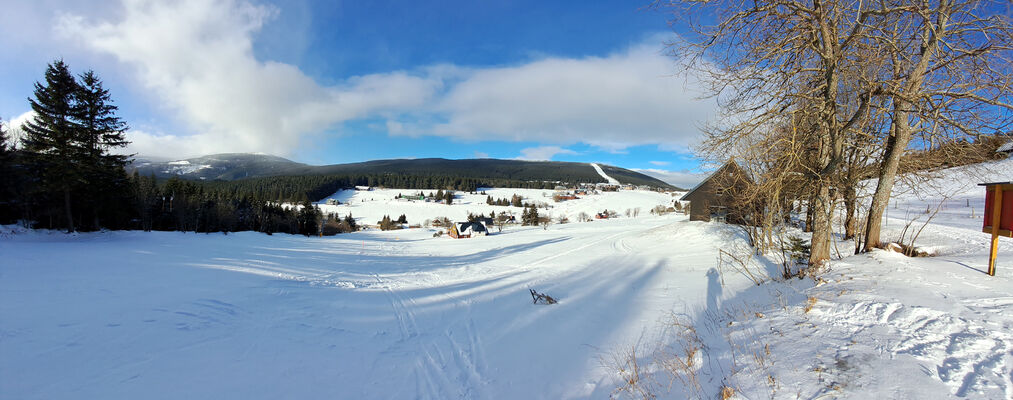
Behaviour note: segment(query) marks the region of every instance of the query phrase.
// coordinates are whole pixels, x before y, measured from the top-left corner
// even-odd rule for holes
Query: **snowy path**
[[[599,360],[616,348],[631,343],[675,308],[693,310],[704,306],[706,273],[714,258],[713,240],[700,239],[730,234],[720,226],[686,222],[681,215],[514,229],[490,237],[468,240],[432,238],[429,230],[357,233],[324,239],[247,233],[225,235],[125,232],[67,235],[36,233],[17,235],[0,242],[0,375],[0,392],[13,398],[235,398],[566,398],[607,397],[614,387],[613,371]],[[561,302],[552,306],[531,305],[529,287],[554,296]],[[673,236],[686,238],[677,246],[668,242]]]
[[[937,256],[913,259],[884,251],[849,257],[850,242],[834,243],[843,255],[819,281],[793,279],[754,285],[737,266],[717,264],[718,248],[743,259],[756,276],[780,276],[778,261],[754,256],[739,227],[687,221],[683,215],[647,216],[541,227],[516,227],[488,237],[465,240],[432,237],[433,230],[366,232],[322,238],[246,233],[223,235],[127,232],[92,233],[73,236],[36,232],[0,234],[0,398],[447,398],[609,398],[617,387],[623,351],[636,348],[642,381],[661,398],[715,398],[725,385],[742,398],[968,398],[1013,399],[1013,240],[1000,239],[998,276],[984,275],[988,236],[980,232],[981,190],[956,188],[979,179],[947,177],[936,183],[963,191],[941,197],[900,196],[891,206],[883,238],[898,238],[906,223],[947,198],[940,212],[917,241]],[[517,193],[532,201],[548,198],[552,191],[490,189],[486,195],[462,195],[453,206],[395,201],[396,190],[343,193],[348,202],[329,210],[368,219],[403,212],[413,221],[472,212],[508,212],[512,208],[484,204],[486,196],[507,197]],[[622,191],[555,204],[544,212],[557,217],[604,209],[647,207],[672,201],[670,194]],[[693,350],[692,379],[681,380],[663,371],[685,349]],[[553,306],[532,305],[529,288],[559,299]],[[700,340],[687,342],[683,326],[693,327]],[[1012,168],[987,168],[1007,174]]]
[[[595,163],[591,163],[591,165],[601,177],[607,180],[610,185],[620,185],[619,181],[607,175],[599,165]]]
[[[775,283],[747,290],[725,300],[720,312],[698,320],[703,326],[711,326],[730,341],[720,339],[709,344],[722,365],[737,371],[724,379],[749,397],[795,398],[952,398],[1013,399],[1013,261],[1013,240],[1000,239],[998,273],[994,278],[985,274],[989,236],[980,232],[980,219],[969,218],[963,210],[980,206],[980,195],[952,202],[950,214],[942,214],[925,229],[918,243],[939,253],[935,257],[913,258],[884,251],[846,257],[831,264],[832,271],[822,277],[827,281],[815,287],[808,280]],[[893,218],[883,233],[886,238],[898,237],[906,221]],[[938,200],[918,201],[901,197],[898,205],[924,210],[925,204],[938,204]],[[845,241],[838,246],[845,251],[854,245]]]

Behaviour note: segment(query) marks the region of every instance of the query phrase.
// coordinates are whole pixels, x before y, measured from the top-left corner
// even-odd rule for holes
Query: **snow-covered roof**
[[[1013,141],[1010,141],[998,147],[997,152],[1006,153],[1013,152]]]

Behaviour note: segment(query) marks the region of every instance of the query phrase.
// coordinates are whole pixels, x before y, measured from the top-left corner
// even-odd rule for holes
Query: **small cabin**
[[[484,236],[488,235],[488,231],[485,225],[480,222],[458,222],[452,224],[448,233],[451,238],[470,238],[476,236]]]
[[[712,221],[738,223],[743,222],[746,217],[736,210],[744,208],[740,205],[741,199],[736,195],[754,184],[744,169],[734,161],[729,161],[699,184],[681,197],[680,201],[689,202],[689,209],[690,221]]]

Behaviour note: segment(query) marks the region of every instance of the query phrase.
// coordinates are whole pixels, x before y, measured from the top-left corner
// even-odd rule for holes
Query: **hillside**
[[[176,161],[157,161],[137,159],[131,167],[143,175],[155,174],[159,178],[177,176],[185,179],[204,180],[231,180],[272,176],[339,175],[382,175],[393,174],[409,176],[447,176],[491,180],[535,181],[548,182],[606,182],[590,164],[570,162],[506,160],[494,159],[474,159],[452,160],[437,158],[377,160],[365,162],[316,166],[299,163],[279,157],[266,155],[233,153],[212,155]],[[606,173],[624,184],[645,185],[673,189],[674,187],[658,179],[626,169],[613,166],[600,165]]]
[[[997,276],[987,277],[988,235],[981,233],[982,182],[1013,180],[1013,159],[937,171],[935,176],[903,180],[887,217],[884,238],[900,238],[911,220],[916,228],[933,216],[916,243],[934,257],[908,257],[883,250],[853,256],[853,242],[840,240],[827,270],[815,279],[782,279],[778,254],[756,255],[741,228],[733,225],[688,221],[684,214],[651,214],[535,227],[509,226],[488,236],[458,240],[436,234],[443,228],[363,231],[323,238],[247,232],[200,235],[171,232],[109,231],[69,235],[0,225],[0,338],[0,392],[11,398],[175,398],[574,398],[722,398],[744,399],[1013,398],[1013,241],[1001,238]],[[468,212],[517,212],[509,207],[486,205],[482,195],[463,194],[450,205],[395,199],[397,191],[377,189],[333,193],[341,205],[320,207],[371,224],[382,215],[406,214],[411,224],[443,216],[461,220]],[[553,218],[591,211],[670,203],[663,193],[632,190],[585,196],[539,209]],[[518,194],[535,203],[552,191],[493,188],[487,192],[495,198]],[[557,305],[533,304],[530,289],[555,297]]]

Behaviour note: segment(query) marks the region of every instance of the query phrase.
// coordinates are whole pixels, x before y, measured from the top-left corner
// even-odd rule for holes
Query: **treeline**
[[[440,175],[387,175],[325,175],[281,176],[253,178],[231,181],[191,181],[210,190],[227,193],[233,196],[250,196],[274,201],[299,203],[304,200],[319,201],[340,190],[353,188],[357,186],[419,190],[426,189],[437,189],[442,192],[449,191],[477,192],[480,187],[506,187],[540,189],[552,189],[557,183],[494,179],[468,178]],[[446,200],[446,193],[438,194],[436,198]]]
[[[490,195],[487,196],[486,203],[489,205],[503,206],[524,207],[534,207],[535,205],[531,203],[523,202],[523,197],[516,194],[513,194],[510,199],[503,198],[495,199]]]
[[[5,124],[0,124],[0,223],[7,224],[23,221],[36,228],[90,231],[102,229],[127,229],[204,232],[256,231],[316,235],[322,227],[327,234],[354,231],[359,228],[351,216],[323,216],[312,203],[341,190],[362,186],[412,189],[439,189],[443,201],[451,202],[454,190],[472,192],[484,187],[552,188],[556,183],[507,179],[484,179],[436,174],[344,174],[264,177],[232,181],[190,181],[174,178],[159,180],[152,174],[144,175],[126,170],[130,158],[121,151],[128,143],[124,136],[128,126],[115,114],[117,108],[100,80],[91,70],[75,78],[64,61],[55,61],[48,66],[44,80],[35,84],[34,96],[29,101],[35,116],[19,128],[24,133],[15,142]]]
[[[35,84],[34,96],[28,100],[35,115],[20,127],[23,133],[16,144],[4,125],[0,123],[0,223],[23,221],[35,228],[64,229],[68,231],[110,229],[170,230],[202,232],[227,232],[251,230],[269,233],[278,232],[312,235],[318,233],[322,217],[319,210],[309,202],[306,191],[301,194],[302,207],[284,207],[278,199],[285,197],[291,199],[305,187],[325,191],[328,184],[340,186],[347,183],[291,179],[228,186],[174,179],[159,182],[152,176],[128,175],[125,170],[129,156],[116,152],[128,144],[124,134],[128,126],[114,114],[117,109],[99,78],[91,70],[75,77],[64,62],[58,60],[48,66],[43,81]]]

